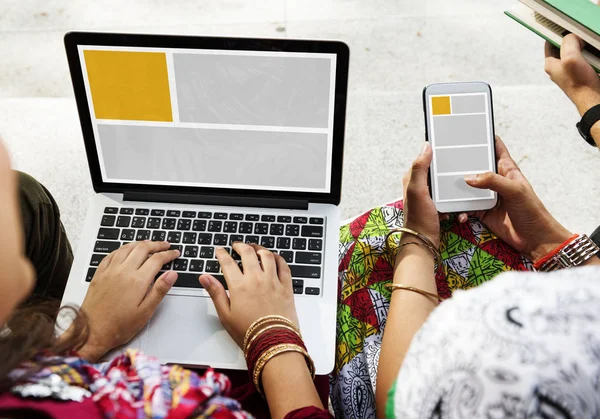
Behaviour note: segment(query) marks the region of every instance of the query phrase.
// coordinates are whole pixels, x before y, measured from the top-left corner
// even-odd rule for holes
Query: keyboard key
[[[176,271],[186,271],[188,266],[188,259],[175,259],[173,262],[173,270]]]
[[[275,238],[271,236],[265,236],[261,238],[261,246],[266,247],[264,248],[270,249],[275,247]]]
[[[192,221],[189,219],[179,219],[177,223],[177,230],[187,231],[191,229],[191,225]]]
[[[168,210],[167,212],[167,216],[170,217],[179,217],[181,213],[181,211],[177,210]]]
[[[132,215],[134,213],[134,209],[132,208],[121,208],[120,210],[120,214]]]
[[[208,219],[212,218],[212,214],[211,212],[207,212],[203,211],[205,212],[198,212],[197,217],[203,219]]]
[[[288,237],[278,237],[277,240],[276,245],[277,249],[289,249],[290,247],[291,239]]]
[[[253,224],[249,222],[241,222],[239,226],[239,232],[245,234],[252,233],[253,229]]]
[[[245,216],[245,220],[248,221],[259,221],[259,217],[260,218],[258,214],[246,214]]]
[[[156,230],[152,232],[151,240],[154,241],[165,241],[166,239],[166,232],[161,230]]]
[[[320,290],[321,289],[312,287],[308,287],[305,289],[305,293],[308,295],[318,295],[320,294]]]
[[[194,258],[198,256],[198,246],[185,246],[183,256],[191,258]]]
[[[183,234],[183,243],[186,244],[195,244],[197,239],[197,233],[191,232],[187,232]]]
[[[304,287],[304,280],[298,279],[293,279],[292,282],[293,287]]]
[[[138,230],[137,233],[136,237],[136,241],[139,241],[150,240],[151,232],[150,230]]]
[[[146,228],[153,229],[159,229],[161,224],[161,220],[160,218],[152,217],[148,219],[147,223]]]
[[[222,228],[222,221],[210,221],[208,224],[208,231],[211,232],[220,232]]]
[[[124,241],[133,241],[135,238],[135,230],[133,229],[123,229],[121,233],[120,239]]]
[[[300,226],[298,225],[290,224],[286,226],[286,230],[285,235],[288,236],[298,236],[299,234]]]
[[[225,213],[214,213],[214,218],[217,219],[227,219],[227,214]]]
[[[119,248],[120,246],[120,242],[110,241],[96,241],[94,249],[94,252],[101,253],[110,253]]]
[[[194,220],[192,228],[193,231],[205,231],[206,229],[207,224],[206,220]]]
[[[133,217],[133,219],[131,223],[131,227],[134,228],[143,228],[145,227],[146,219],[145,217],[141,217],[135,216],[137,217]]]
[[[319,226],[303,226],[302,229],[302,236],[305,237],[323,237],[323,227]]]
[[[232,234],[234,235],[230,235],[229,245],[231,245],[235,242],[243,242],[244,238],[243,235]]]
[[[200,248],[200,250],[199,257],[205,259],[210,259],[214,257],[214,248],[212,247],[206,247],[204,246]]]
[[[168,233],[167,238],[167,242],[172,243],[179,243],[181,240],[181,235],[182,233],[178,231],[172,231]]]
[[[187,218],[196,218],[196,212],[194,211],[183,211],[182,216],[182,217]]]
[[[115,221],[116,217],[113,215],[103,215],[101,222],[101,226],[111,227],[114,226]]]
[[[314,224],[321,225],[324,223],[324,219],[319,217],[311,217],[309,220],[310,224]]]
[[[223,227],[223,231],[229,233],[236,233],[237,231],[238,223],[234,221],[228,221],[226,222],[225,222]]]
[[[165,210],[154,209],[152,210],[151,211],[151,216],[161,216],[161,217],[165,215]]]
[[[279,255],[288,263],[292,263],[293,261],[293,252],[291,251],[287,251],[283,250],[279,252]]]
[[[105,214],[117,214],[118,210],[118,208],[116,207],[106,207],[104,211]]]
[[[306,224],[308,221],[307,217],[294,217],[293,220],[294,223],[299,224]]]
[[[208,260],[206,264],[206,270],[204,270],[208,273],[218,273],[220,269],[220,265],[218,261],[214,260]]]
[[[265,223],[256,223],[254,227],[254,234],[263,235],[268,234],[269,225]]]
[[[102,260],[108,255],[104,254],[93,254],[90,263],[90,265],[95,267],[99,265]]]
[[[172,270],[172,261],[163,265],[162,270],[167,271]],[[162,272],[156,277],[160,276],[163,272]]]
[[[181,256],[183,252],[183,247],[182,245],[172,244],[169,249],[170,250],[178,250],[180,253]]]
[[[213,244],[219,246],[224,246],[228,244],[228,236],[225,234],[216,234],[214,235]]]
[[[284,229],[284,225],[282,224],[271,224],[269,234],[272,235],[283,235]]]
[[[146,216],[149,215],[150,210],[145,208],[139,208],[135,210],[135,215],[142,215]]]
[[[175,229],[176,223],[176,219],[174,218],[164,218],[162,222],[162,224],[161,228],[165,230],[171,230]]]
[[[192,261],[191,259],[189,266],[189,270],[193,272],[203,272],[204,270],[204,261],[199,259],[193,259]]]
[[[229,215],[229,219],[232,220],[242,220],[244,219],[244,215],[239,213],[233,213]]]
[[[241,260],[241,256],[234,250],[232,248],[231,255],[233,259],[238,261]]]
[[[211,244],[212,242],[213,235],[209,233],[199,233],[198,236],[198,244]]]
[[[294,238],[292,241],[292,249],[297,250],[305,250],[306,248],[307,239],[301,238]],[[316,250],[314,249],[309,249],[312,250]]]
[[[295,263],[311,264],[315,264],[320,265],[322,260],[322,255],[321,253],[313,252],[296,252],[295,261]]]
[[[296,294],[303,294],[303,288],[301,287],[293,287],[293,293]]]
[[[100,239],[118,239],[120,230],[116,228],[100,228],[99,231],[97,238]]]
[[[322,240],[320,239],[310,239],[308,243],[308,249],[311,250],[315,250],[319,251],[322,250]]]
[[[261,221],[266,222],[274,222],[276,221],[276,217],[273,215],[262,215],[261,217]]]
[[[321,274],[321,268],[317,266],[297,265],[290,265],[291,272],[293,277],[298,278],[320,278]]]
[[[96,270],[96,268],[89,268],[87,273],[86,276],[85,281],[87,282],[91,282],[92,279],[95,274]]]
[[[255,243],[253,244],[258,244],[259,242],[259,237],[255,235],[249,235],[245,236],[245,243],[250,244]]]
[[[284,223],[290,223],[292,220],[291,216],[278,216],[277,218],[277,222]]]

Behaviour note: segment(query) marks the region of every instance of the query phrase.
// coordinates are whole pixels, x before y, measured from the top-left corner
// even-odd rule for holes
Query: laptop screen
[[[157,48],[77,45],[103,181],[114,183],[326,193],[331,191],[331,179],[336,63],[336,54],[269,51]]]

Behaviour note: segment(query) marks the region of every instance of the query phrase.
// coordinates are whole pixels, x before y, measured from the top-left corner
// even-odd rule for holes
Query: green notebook
[[[520,0],[522,4],[517,5],[509,10],[505,11],[505,14],[556,46],[560,48],[563,37],[570,33],[574,33],[587,42],[582,55],[600,74],[600,6],[588,0]]]

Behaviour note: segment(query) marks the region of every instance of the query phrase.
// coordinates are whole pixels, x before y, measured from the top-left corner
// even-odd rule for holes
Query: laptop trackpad
[[[220,323],[214,305],[210,298],[193,296],[168,296],[164,298],[152,319],[150,320],[146,338],[143,346],[146,353],[156,356],[163,362],[171,362],[189,365],[210,366],[216,363],[235,363],[241,352]]]

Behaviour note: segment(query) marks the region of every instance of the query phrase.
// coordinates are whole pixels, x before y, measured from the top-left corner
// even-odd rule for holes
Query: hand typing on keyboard
[[[169,250],[170,244],[166,242],[143,241],[126,244],[108,255],[99,263],[81,308],[89,320],[89,338],[80,352],[86,359],[94,362],[110,350],[126,343],[147,323],[160,303],[177,279],[177,273],[173,271],[165,272],[152,284],[163,265],[177,258],[181,253],[177,250]]]
[[[282,257],[259,245],[236,242],[231,246],[241,258],[243,266],[243,273],[236,261],[222,248],[217,248],[216,255],[221,267],[230,294],[228,298],[222,283],[209,274],[200,275],[200,281],[214,302],[219,318],[225,328],[239,346],[242,347],[244,336],[248,328],[255,320],[268,315],[280,315],[299,325],[295,305],[290,268]]]

